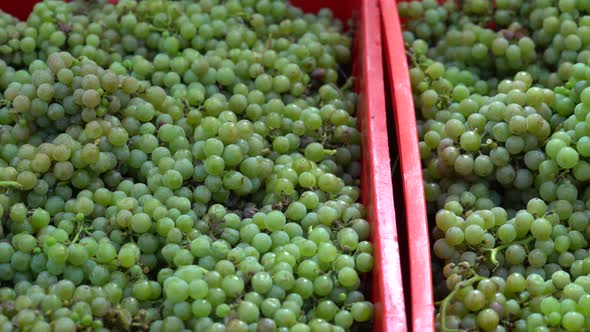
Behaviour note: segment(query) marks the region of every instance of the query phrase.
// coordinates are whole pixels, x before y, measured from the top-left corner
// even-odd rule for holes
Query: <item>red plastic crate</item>
[[[367,205],[368,220],[372,221],[372,239],[375,249],[375,268],[369,279],[371,286],[371,298],[376,308],[374,331],[392,332],[407,331],[407,324],[405,310],[400,261],[393,196],[386,118],[380,16],[377,0],[292,0],[293,4],[299,6],[307,12],[316,12],[322,8],[331,8],[335,16],[343,20],[353,19],[355,23],[355,47],[353,53],[353,72],[357,78],[356,88],[359,93],[358,111],[363,139],[363,151],[361,188],[363,196],[363,203]],[[22,0],[18,1],[0,1],[0,9],[25,20],[37,0]]]
[[[390,85],[393,108],[400,158],[403,192],[408,242],[409,270],[409,279],[410,289],[408,293],[411,316],[409,323],[412,331],[421,332],[434,330],[434,311],[429,230],[423,184],[421,160],[419,150],[417,125],[407,61],[402,33],[402,28],[396,4],[405,0],[380,0],[383,27],[386,70]]]

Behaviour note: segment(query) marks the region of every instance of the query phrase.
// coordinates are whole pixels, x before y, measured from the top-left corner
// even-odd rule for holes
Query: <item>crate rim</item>
[[[385,57],[387,77],[390,81],[391,95],[393,107],[393,113],[396,124],[402,176],[402,185],[404,194],[410,268],[410,290],[408,295],[410,304],[411,317],[409,321],[412,331],[421,332],[434,330],[434,308],[429,230],[424,192],[421,161],[418,144],[418,133],[412,93],[401,23],[396,5],[401,0],[380,0],[383,26]]]

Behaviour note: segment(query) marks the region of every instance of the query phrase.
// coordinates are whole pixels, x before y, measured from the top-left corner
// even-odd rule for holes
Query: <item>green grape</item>
[[[365,283],[364,273],[371,272],[375,263],[370,237],[372,225],[360,200],[361,140],[355,108],[358,96],[350,90],[348,79],[352,41],[344,26],[328,9],[311,16],[286,3],[262,3],[164,1],[97,5],[74,2],[38,3],[25,23],[4,14],[0,15],[0,85],[6,102],[0,113],[0,181],[7,184],[0,198],[0,212],[9,222],[0,231],[0,270],[7,301],[14,301],[15,312],[6,313],[2,328],[47,331],[139,329],[162,331],[206,330],[211,331],[352,329],[356,322],[370,321],[374,307],[355,291]],[[482,119],[473,118],[478,130],[451,120],[448,130],[470,151],[476,152],[485,139],[481,138]],[[422,72],[432,79],[443,79],[447,66],[436,62]],[[424,92],[425,103],[439,103],[448,84]],[[432,152],[445,139],[443,130],[433,131],[428,140]],[[470,99],[469,83],[452,91],[457,101]],[[494,171],[482,157],[473,168],[478,174]],[[575,51],[585,40],[568,37],[567,48]],[[462,111],[465,115],[477,113],[472,103],[463,102]],[[429,10],[429,22],[436,22],[440,15]],[[326,299],[305,305],[315,295]],[[327,299],[334,291],[342,295],[333,301]],[[583,222],[575,217],[571,222],[581,229]],[[248,20],[234,20],[246,12]],[[448,234],[457,242],[461,234]],[[341,308],[349,294],[349,307]],[[569,198],[568,189],[558,195]]]

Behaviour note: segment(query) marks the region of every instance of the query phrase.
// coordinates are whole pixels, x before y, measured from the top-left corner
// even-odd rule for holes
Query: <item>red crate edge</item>
[[[394,108],[393,113],[395,121],[400,155],[403,192],[404,190],[410,269],[410,291],[408,295],[411,303],[411,316],[410,325],[414,332],[434,331],[434,312],[429,230],[424,193],[421,161],[418,144],[418,136],[415,112],[400,19],[397,10],[397,0],[380,0],[385,42],[385,51],[388,77],[392,91],[391,95]]]
[[[387,126],[383,68],[381,27],[378,0],[362,1],[363,11],[361,20],[363,23],[361,35],[357,36],[363,44],[362,50],[363,66],[361,78],[363,83],[361,90],[361,101],[364,97],[365,103],[359,102],[359,107],[365,107],[361,121],[366,122],[363,127],[366,136],[365,145],[364,164],[368,166],[370,172],[363,186],[370,190],[369,196],[372,203],[371,207],[374,229],[374,238],[375,246],[380,249],[376,252],[376,268],[374,272],[374,279],[378,284],[373,293],[374,299],[380,302],[381,307],[379,311],[382,315],[382,331],[403,331],[407,330],[404,296],[402,283],[401,268],[392,183]]]
[[[302,0],[294,0],[290,2],[308,12],[315,12],[323,7],[332,8],[336,17],[344,20],[353,17],[362,23],[357,25],[356,38],[362,44],[355,49],[354,73],[360,81],[356,83],[359,93],[358,111],[363,138],[363,164],[362,185],[363,195],[372,225],[372,237],[375,247],[375,268],[373,272],[372,298],[376,305],[376,317],[374,331],[392,332],[408,330],[406,316],[396,220],[389,153],[383,68],[382,39],[379,4],[378,0],[322,0],[318,1]],[[353,16],[354,6],[361,8],[360,17]]]

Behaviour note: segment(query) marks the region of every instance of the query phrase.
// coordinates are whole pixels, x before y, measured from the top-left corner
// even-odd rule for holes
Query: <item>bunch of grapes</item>
[[[431,214],[434,261],[435,297],[440,300],[436,317],[437,329],[444,331],[468,330],[501,331],[582,331],[590,329],[590,115],[590,8],[587,2],[570,0],[521,2],[515,1],[449,1],[441,5],[431,0],[399,4],[400,13],[408,20],[404,31],[414,100],[419,117],[418,126],[426,196]]]
[[[100,1],[45,1],[37,4],[27,22],[19,22],[5,13],[0,16],[0,285],[0,331],[263,331],[346,331],[369,326],[374,305],[365,298],[364,274],[373,270],[373,248],[364,206],[360,202],[360,138],[355,110],[356,98],[349,73],[351,39],[328,9],[311,16],[282,1],[253,0],[149,1],[124,0],[115,5]]]
[[[544,87],[552,89],[565,83],[569,78],[570,67],[576,63],[587,63],[590,57],[590,7],[587,3],[573,0],[555,1],[512,1],[506,0],[493,2],[485,0],[458,1],[450,0],[439,6],[433,1],[428,0],[423,2],[414,1],[400,3],[400,15],[408,19],[407,29],[404,34],[406,41],[410,43],[417,39],[427,42],[432,48],[429,58],[462,69],[470,70],[475,77],[489,82],[488,87],[493,90],[502,78],[510,77],[519,71],[525,71],[532,75],[534,80]]]

